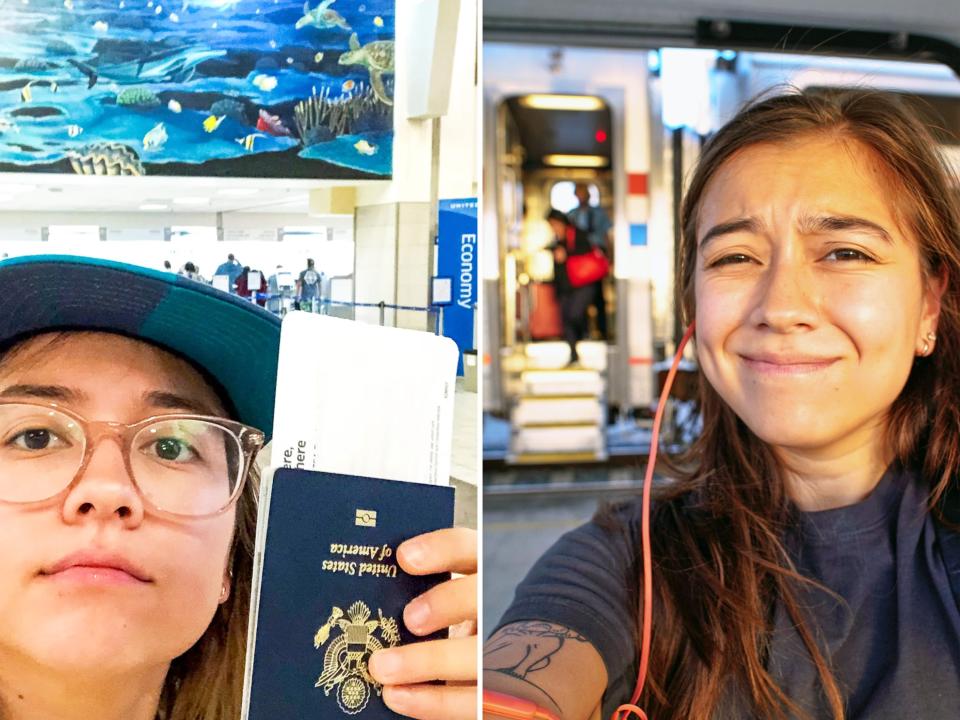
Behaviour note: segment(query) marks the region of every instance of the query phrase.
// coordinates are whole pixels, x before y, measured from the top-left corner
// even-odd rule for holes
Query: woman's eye
[[[173,438],[163,438],[153,441],[147,450],[157,458],[164,461],[171,462],[184,463],[196,459],[197,455],[191,446],[183,441]]]
[[[42,428],[33,428],[21,432],[9,440],[8,444],[12,445],[18,449],[32,451],[46,450],[60,448],[70,446],[60,436],[48,429]]]
[[[824,259],[831,259],[844,262],[851,261],[860,261],[873,262],[872,258],[861,251],[850,248],[839,248],[828,253]]]
[[[740,253],[736,253],[724,256],[711,263],[708,267],[711,268],[719,266],[737,264],[741,264],[752,261],[750,257]]]

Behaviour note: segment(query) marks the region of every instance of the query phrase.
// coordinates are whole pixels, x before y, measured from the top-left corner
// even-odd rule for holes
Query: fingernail
[[[386,650],[382,650],[376,652],[372,655],[368,664],[368,669],[375,679],[382,684],[386,684],[390,679],[400,668],[400,664],[399,659],[396,654]]]
[[[391,710],[402,714],[403,710],[409,702],[412,694],[408,687],[404,686],[390,686],[384,688],[384,693],[383,695],[384,701]]]
[[[413,541],[408,541],[401,544],[398,552],[402,553],[405,563],[415,568],[423,567],[425,552],[421,543]]]
[[[404,611],[404,621],[407,627],[413,631],[426,627],[429,621],[431,612],[428,602],[422,599],[415,599],[408,604]]]

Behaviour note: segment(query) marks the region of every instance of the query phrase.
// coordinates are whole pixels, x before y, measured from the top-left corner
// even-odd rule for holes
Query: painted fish
[[[381,16],[376,16],[373,21],[373,24],[377,27],[382,27],[384,26],[384,22]]]
[[[163,148],[168,138],[164,123],[160,122],[143,137],[143,146],[145,151],[158,151]]]
[[[276,136],[288,137],[292,135],[289,129],[284,126],[279,116],[270,115],[266,110],[260,109],[256,126],[257,130]]]
[[[371,156],[375,154],[378,150],[377,146],[371,144],[365,140],[361,140],[354,144],[354,148],[360,153],[364,155]]]
[[[31,90],[32,81],[29,81],[21,90],[21,102],[27,103],[32,101],[32,88]]]
[[[212,133],[218,128],[225,118],[227,116],[219,116],[211,115],[203,121],[204,130],[208,133]]]
[[[352,91],[355,86],[355,82],[352,80],[346,80],[342,85],[342,91],[347,92]]]
[[[155,14],[158,15],[158,16],[162,14],[163,10],[163,9],[162,5],[158,5],[155,10]]]
[[[171,99],[168,103],[168,109],[175,113],[180,113],[182,110],[182,106],[176,99]]]
[[[72,138],[78,137],[79,135],[83,133],[83,129],[80,125],[72,124],[67,126],[67,132],[69,137]]]
[[[74,11],[74,4],[73,0],[64,0],[63,4],[66,9],[70,11]]]
[[[179,17],[176,13],[171,13],[169,17],[169,20],[174,23],[178,23],[180,18]]]
[[[260,74],[255,76],[252,82],[256,87],[265,92],[269,92],[273,90],[277,87],[278,81],[276,77],[263,74]]]
[[[254,143],[256,138],[261,138],[266,137],[259,133],[253,133],[241,138],[237,138],[235,141],[243,147],[246,151],[251,152],[254,150]]]
[[[106,22],[102,21],[97,21],[92,26],[94,31],[97,32],[103,33],[108,32],[109,26]]]
[[[316,63],[320,63],[323,60],[324,54],[323,52],[319,52],[315,55],[314,59]]]

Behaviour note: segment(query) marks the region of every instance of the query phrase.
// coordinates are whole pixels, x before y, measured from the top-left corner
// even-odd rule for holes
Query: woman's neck
[[[816,449],[776,447],[775,452],[786,470],[787,493],[802,511],[826,510],[851,505],[861,501],[876,487],[893,458],[892,452],[885,447],[883,423],[872,423],[847,436],[839,442]]]
[[[170,664],[110,675],[96,672],[78,673],[74,671],[58,673],[31,663],[7,662],[11,659],[5,656],[0,672],[0,720],[136,720],[155,720],[164,681]]]

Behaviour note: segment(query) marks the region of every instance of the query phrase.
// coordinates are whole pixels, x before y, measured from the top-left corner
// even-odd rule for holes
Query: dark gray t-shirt
[[[800,595],[844,695],[849,720],[960,719],[960,614],[941,555],[933,519],[926,509],[928,488],[912,473],[893,465],[866,499],[852,506],[817,512],[801,513],[799,524],[785,541],[800,570],[840,595],[846,602],[840,603],[823,591],[804,587]],[[584,635],[599,652],[607,669],[608,685],[603,701],[603,717],[607,719],[619,704],[628,702],[636,681],[638,657],[634,643],[639,583],[636,560],[640,552],[640,500],[625,509],[626,533],[610,532],[592,522],[565,535],[538,561],[522,583],[498,626],[523,620],[541,620],[564,625]],[[782,609],[778,607],[768,668],[787,694],[818,719],[831,716],[820,693],[817,671]],[[717,713],[717,720],[748,717],[734,697],[732,706]]]

